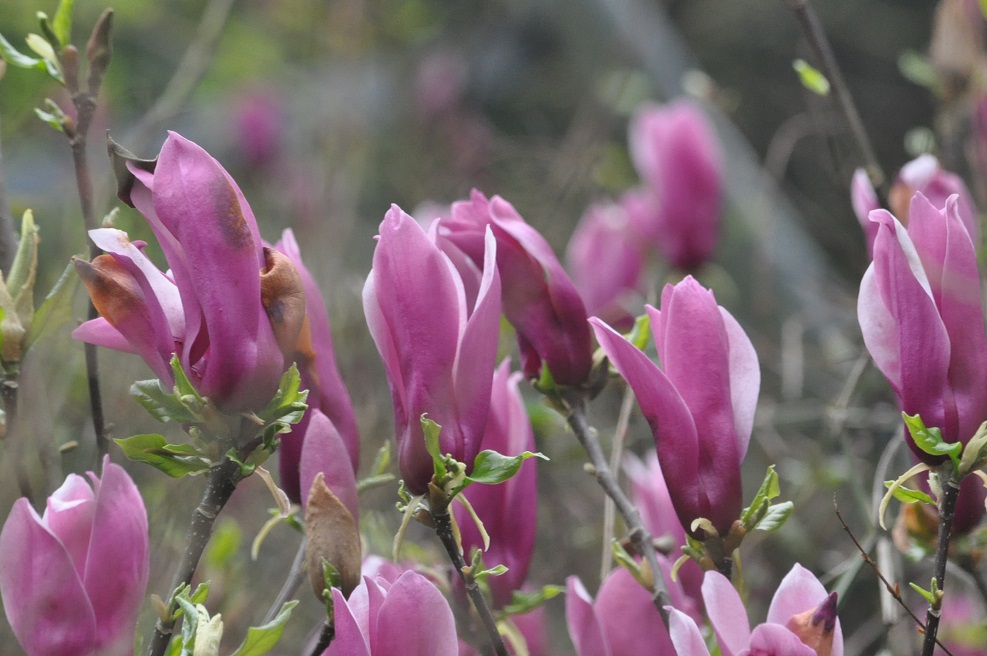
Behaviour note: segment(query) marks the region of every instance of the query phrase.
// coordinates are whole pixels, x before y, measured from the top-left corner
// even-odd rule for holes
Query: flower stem
[[[211,535],[214,522],[243,477],[240,465],[229,458],[225,458],[222,462],[212,468],[209,473],[207,483],[200,502],[193,512],[188,529],[184,551],[175,574],[168,595],[173,595],[175,590],[183,585],[190,585],[194,572]],[[146,652],[147,656],[163,656],[172,636],[175,621],[159,619],[156,623],[154,633]],[[169,597],[167,608],[168,618],[173,612],[175,603],[173,598]]]
[[[569,405],[571,409],[567,419],[570,426],[587,453],[594,468],[598,483],[612,500],[627,525],[630,538],[635,548],[644,558],[652,571],[652,600],[659,612],[666,627],[669,625],[669,614],[665,607],[671,604],[666,585],[657,561],[657,556],[652,537],[644,527],[639,512],[618,485],[597,438],[595,430],[589,426],[585,412],[585,400],[581,398]]]
[[[454,536],[450,515],[447,505],[439,509],[432,508],[431,516],[434,523],[436,533],[445,548],[454,568],[461,577],[468,595],[482,622],[497,656],[508,656],[507,650],[501,637],[495,620],[475,579],[468,575],[468,567],[466,563]]]
[[[335,636],[334,622],[327,621],[323,623],[320,633],[318,641],[311,653],[311,656],[320,656],[330,645]]]
[[[937,586],[940,591],[944,590],[946,566],[950,539],[952,532],[955,508],[959,492],[959,483],[950,478],[944,480],[942,497],[939,502],[939,527],[935,560],[935,570],[934,575]],[[933,656],[940,619],[941,609],[941,604],[937,602],[929,607],[926,618],[925,637],[923,644],[922,656]]]

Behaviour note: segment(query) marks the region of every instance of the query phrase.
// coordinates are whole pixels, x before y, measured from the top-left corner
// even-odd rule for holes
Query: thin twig
[[[939,526],[935,559],[935,581],[940,592],[944,591],[945,578],[950,538],[952,534],[956,503],[959,495],[959,482],[954,482],[951,478],[943,482],[943,494],[939,502]],[[933,656],[936,644],[941,612],[941,601],[929,605],[926,617],[926,631],[923,645],[922,656]]]
[[[595,432],[589,425],[586,418],[585,400],[580,398],[570,404],[571,410],[567,419],[570,426],[585,450],[594,468],[597,481],[604,491],[613,501],[628,528],[630,538],[635,548],[645,559],[652,572],[652,600],[659,612],[666,629],[669,625],[669,613],[665,606],[671,605],[664,579],[658,565],[657,556],[652,537],[644,527],[639,512],[620,488],[608,464]]]
[[[222,462],[211,469],[208,475],[207,483],[200,502],[192,514],[186,538],[185,547],[168,592],[167,617],[171,617],[174,605],[173,592],[182,585],[190,585],[199,561],[211,535],[214,522],[243,477],[241,465],[226,457]],[[171,639],[175,621],[159,619],[156,623],[154,633],[146,651],[147,656],[163,656]]]
[[[610,467],[612,471],[618,471],[622,460],[624,443],[634,402],[634,395],[629,385],[625,390],[611,448]],[[613,537],[615,508],[613,500],[609,495],[604,498],[604,515],[600,578],[601,582],[609,574],[613,559],[611,541]]]
[[[817,66],[830,83],[838,104],[865,163],[865,168],[882,206],[887,207],[888,187],[887,178],[878,161],[858,111],[844,79],[829,42],[817,15],[807,0],[785,0],[786,4],[792,9],[815,57]]]
[[[478,614],[497,656],[508,656],[508,652],[501,637],[495,620],[489,608],[481,590],[475,579],[468,575],[468,568],[454,535],[450,515],[447,506],[441,509],[433,508],[430,513],[435,525],[436,533],[445,548],[454,568],[462,579],[466,592]]]
[[[304,566],[307,540],[303,536],[288,574],[284,583],[275,600],[265,616],[263,622],[264,625],[270,622],[280,613],[283,606],[295,593],[304,579],[305,575]]]
[[[892,585],[884,576],[877,564],[865,550],[856,538],[842,516],[834,495],[834,507],[835,513],[843,528],[859,552],[861,557],[870,567],[884,585],[888,592],[911,617],[921,631],[927,635],[926,626],[910,607],[906,604],[901,595],[897,583]],[[937,638],[933,637],[933,641],[949,656],[954,656]]]
[[[235,0],[212,0],[206,7],[194,36],[163,92],[128,136],[126,141],[133,152],[142,152],[157,132],[170,122],[182,111],[209,70]]]

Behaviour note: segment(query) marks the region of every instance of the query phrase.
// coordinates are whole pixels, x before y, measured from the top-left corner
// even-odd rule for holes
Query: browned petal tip
[[[361,549],[359,533],[351,513],[333,493],[325,483],[323,474],[319,472],[312,484],[305,513],[305,526],[307,542],[306,553],[306,564],[313,590],[320,600],[325,589],[322,562],[327,562],[339,572],[341,590],[347,598],[359,583],[361,567]]]
[[[305,293],[299,273],[289,258],[285,255],[271,248],[264,248],[266,268],[261,271],[261,302],[267,314],[279,348],[286,358],[291,358],[295,352],[306,320]]]
[[[100,255],[91,262],[78,258],[73,258],[73,263],[83,283],[86,287],[97,311],[113,325],[117,325],[126,316],[144,307],[143,294],[138,283],[122,264],[110,255]]]
[[[787,622],[786,627],[794,633],[807,646],[815,650],[817,656],[831,656],[837,615],[837,593],[833,592],[821,603],[815,608],[793,616]]]

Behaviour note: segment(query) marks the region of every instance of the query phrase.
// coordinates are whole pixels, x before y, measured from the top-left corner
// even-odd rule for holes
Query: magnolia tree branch
[[[571,405],[571,410],[567,418],[570,426],[589,457],[599,484],[613,501],[628,527],[629,536],[635,548],[644,558],[652,572],[652,599],[667,629],[669,625],[669,613],[665,607],[671,605],[665,582],[658,564],[656,552],[652,537],[643,525],[639,511],[630,501],[617,483],[593,428],[587,422],[585,411],[585,400],[581,399]]]
[[[435,526],[436,533],[443,545],[454,567],[464,584],[466,592],[478,614],[497,656],[508,656],[508,652],[498,630],[496,622],[489,608],[480,588],[475,579],[468,575],[469,568],[461,552],[460,547],[455,538],[448,506],[438,509],[433,508],[430,513]]]
[[[215,520],[228,501],[243,476],[241,466],[230,458],[225,458],[222,462],[212,467],[208,475],[207,483],[200,502],[193,512],[188,529],[183,553],[169,590],[166,618],[156,621],[154,633],[146,651],[147,656],[163,656],[171,639],[175,621],[171,619],[174,609],[175,603],[172,597],[176,589],[183,585],[190,585],[198,563],[210,538]]]
[[[324,622],[320,631],[319,638],[311,652],[311,656],[320,656],[331,644],[335,636],[335,632],[334,623],[327,620],[328,621]]]
[[[865,168],[882,206],[887,208],[888,186],[887,178],[879,163],[851,94],[845,82],[827,37],[819,19],[808,0],[784,0],[794,13],[799,25],[813,52],[817,66],[830,83],[840,110],[858,147],[865,164]]]
[[[959,483],[954,481],[950,478],[943,483],[943,494],[939,501],[939,526],[935,559],[935,567],[934,576],[936,584],[940,592],[944,590],[946,568],[950,538],[952,533],[956,502],[959,494]],[[941,601],[930,605],[926,617],[925,638],[923,644],[922,656],[933,656],[936,644],[941,612]]]

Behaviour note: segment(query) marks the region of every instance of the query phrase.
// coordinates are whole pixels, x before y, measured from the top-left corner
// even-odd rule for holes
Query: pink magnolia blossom
[[[328,313],[317,284],[302,262],[300,249],[292,231],[288,228],[274,248],[288,257],[299,273],[305,294],[306,316],[295,351],[290,357],[298,366],[302,381],[302,387],[309,390],[308,402],[309,410],[289,434],[283,435],[279,451],[279,461],[282,487],[293,502],[300,503],[302,490],[298,489],[298,471],[303,442],[313,410],[318,409],[330,420],[341,441],[340,445],[346,453],[353,472],[357,471],[359,460],[359,434],[350,397],[337,369]]]
[[[29,656],[48,656],[59,654],[78,656],[122,656],[132,654],[137,616],[144,601],[149,569],[148,527],[146,511],[138,490],[125,471],[105,458],[102,479],[90,473],[90,481],[72,473],[48,500],[44,514],[40,518],[25,497],[15,503],[0,533],[0,591],[7,617],[15,636]]]
[[[458,645],[455,621],[450,606],[439,590],[427,579],[413,571],[407,571],[391,582],[382,577],[372,578],[366,575],[347,600],[339,589],[332,589],[335,618],[335,637],[323,656],[458,656]]]
[[[926,426],[939,428],[945,441],[967,443],[987,416],[987,343],[976,254],[966,226],[960,218],[957,197],[950,197],[941,208],[934,207],[921,193],[916,193],[911,204],[907,229],[886,210],[873,211],[870,218],[880,227],[874,246],[873,261],[862,279],[858,303],[858,317],[866,347],[896,394],[901,409],[909,415],[919,414]],[[984,515],[984,488],[972,480],[963,484],[956,511],[956,530],[962,532],[972,529]],[[906,439],[915,457],[933,466],[945,460],[946,456],[934,456],[919,449],[906,430]]]
[[[460,249],[478,266],[483,262],[485,229],[489,228],[497,241],[497,266],[503,285],[503,312],[516,330],[525,375],[534,379],[540,375],[542,364],[546,365],[557,383],[564,385],[575,385],[585,381],[592,365],[592,348],[585,307],[579,293],[567,275],[544,237],[524,221],[512,205],[497,195],[488,200],[480,191],[473,190],[470,200],[453,203],[452,216],[440,222],[441,234]]]
[[[437,244],[437,223],[433,223],[427,234],[411,217],[394,205],[382,221],[372,269],[364,288],[363,301],[368,326],[384,362],[392,394],[397,434],[399,467],[406,485],[415,495],[425,492],[434,467],[427,451],[420,419],[423,413],[441,426],[440,449],[471,467],[480,446],[487,420],[498,337],[500,308],[500,281],[496,266],[497,243],[487,230],[481,271],[472,279],[462,275],[456,265],[467,266],[462,255],[454,252],[456,263]]]
[[[489,567],[499,564],[507,565],[508,570],[505,574],[488,579],[494,607],[498,608],[510,603],[513,591],[520,589],[525,580],[534,545],[537,519],[537,475],[534,460],[527,460],[514,477],[498,485],[473,484],[464,492],[490,537],[490,546],[483,555],[485,565]],[[511,456],[535,449],[533,430],[518,387],[521,373],[510,373],[510,359],[505,359],[494,373],[489,416],[480,449],[490,449]],[[483,541],[476,524],[462,506],[457,504],[453,509],[460,529],[463,551],[468,556],[474,548],[483,550]]]
[[[284,353],[294,346],[304,318],[304,296],[298,275],[288,258],[263,246],[253,214],[235,183],[221,166],[199,146],[170,132],[157,160],[152,164],[127,162],[131,185],[121,197],[142,212],[162,247],[171,270],[164,274],[142,253],[142,242],[132,243],[122,230],[96,229],[89,236],[107,253],[91,263],[75,259],[76,267],[102,317],[84,323],[72,333],[75,338],[98,345],[140,354],[160,379],[170,386],[174,382],[169,360],[177,353],[183,368],[198,391],[227,413],[262,408],[270,399],[286,366]]]
[[[568,244],[566,260],[574,284],[581,294],[588,313],[612,324],[627,324],[641,308],[644,264],[638,236],[632,232],[628,213],[623,204],[605,201],[592,205],[582,217]]]
[[[722,160],[713,129],[699,108],[691,102],[680,100],[663,106],[647,105],[641,108],[632,119],[629,131],[629,142],[631,157],[643,182],[658,198],[653,213],[641,216],[636,226],[642,237],[655,246],[672,265],[683,270],[691,270],[705,263],[711,256],[715,248],[719,230],[722,187]]]
[[[766,622],[751,630],[746,610],[739,595],[727,578],[715,571],[706,572],[702,590],[706,607],[722,656],[843,656],[842,628],[836,613],[836,595],[828,593],[811,572],[796,564],[779,585],[770,605]],[[670,606],[670,635],[678,654],[694,656],[710,656],[702,635],[693,618]]]
[[[713,294],[689,276],[675,286],[667,285],[662,294],[660,310],[646,306],[661,368],[622,336],[597,318],[590,319],[601,347],[634,392],[655,437],[656,447],[672,502],[682,527],[701,540],[706,531],[690,528],[696,518],[707,518],[720,536],[725,536],[743,508],[740,467],[750,439],[760,383],[758,358],[747,335],[733,317],[717,304]]]
[[[595,600],[591,598],[578,577],[572,576],[567,579],[566,618],[570,638],[575,646],[577,656],[664,656],[674,653],[670,636],[648,592],[626,569],[618,568],[610,572],[602,584]],[[678,608],[684,600],[684,594],[679,584],[671,583],[668,590],[673,604]],[[670,575],[671,563],[659,554],[659,564],[665,581],[671,581]]]

